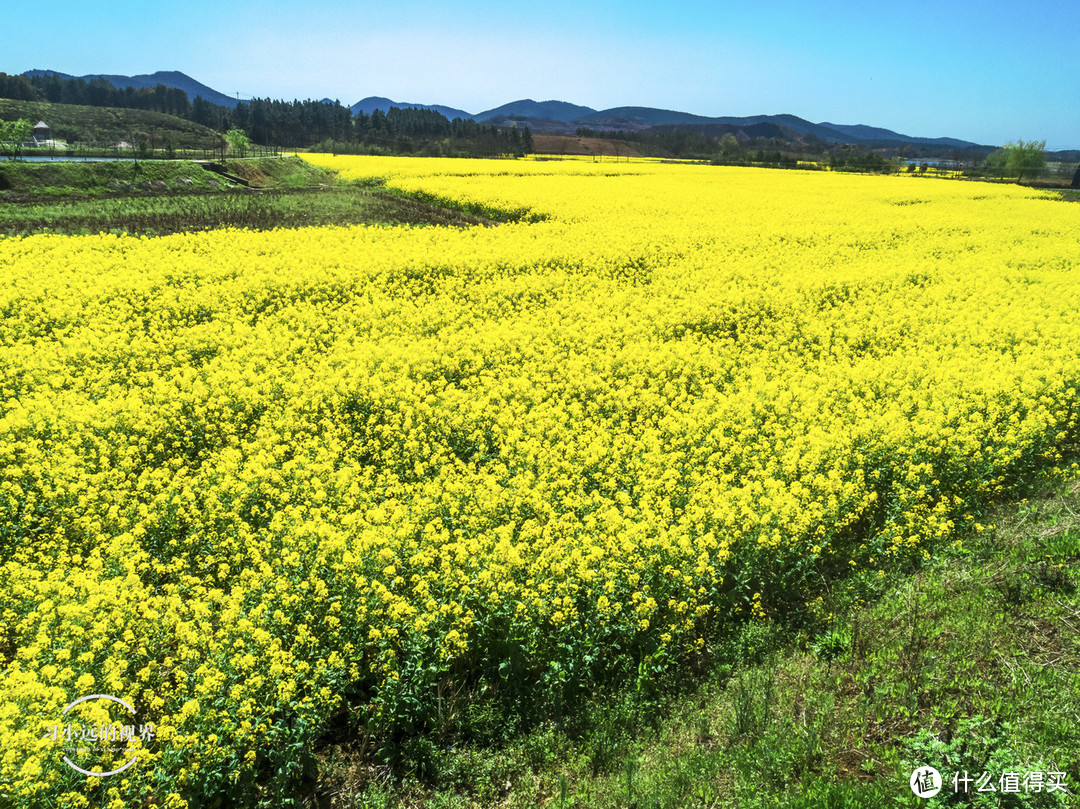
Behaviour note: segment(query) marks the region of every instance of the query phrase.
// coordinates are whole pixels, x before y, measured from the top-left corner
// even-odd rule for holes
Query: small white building
[[[33,128],[33,132],[31,138],[31,142],[35,145],[43,145],[52,140],[51,128],[43,121],[39,121]]]

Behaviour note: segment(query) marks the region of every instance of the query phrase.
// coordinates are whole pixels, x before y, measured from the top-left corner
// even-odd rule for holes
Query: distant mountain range
[[[526,118],[570,123],[597,112],[593,108],[560,101],[537,102],[530,99],[523,99],[491,109],[474,116],[477,121],[484,121],[501,117],[514,118]]]
[[[775,137],[787,140],[815,139],[829,143],[855,143],[870,147],[895,147],[906,145],[960,149],[978,146],[972,142],[946,137],[929,138],[909,136],[878,127],[811,122],[793,115],[764,115],[740,117],[709,117],[659,108],[627,106],[601,110],[557,100],[539,102],[529,99],[519,100],[475,114],[444,105],[401,102],[372,95],[352,105],[352,113],[369,115],[377,109],[386,112],[392,107],[415,107],[435,110],[448,118],[474,119],[478,122],[505,125],[516,122],[538,133],[573,134],[578,127],[600,131],[637,130],[653,127],[675,126],[690,127],[714,134],[733,133],[741,137]],[[54,73],[62,78],[104,79],[117,87],[150,88],[159,83],[184,90],[192,100],[199,95],[212,103],[234,108],[242,99],[219,92],[178,71],[166,71],[132,76],[93,74],[78,77],[56,71],[38,69],[25,72],[29,77]]]
[[[184,90],[192,101],[197,96],[217,105],[233,108],[238,104],[240,99],[219,92],[178,71],[161,71],[150,74],[143,74],[132,76],[97,74],[78,76],[51,70],[34,69],[24,72],[30,77],[54,74],[63,79],[81,79],[88,82],[97,79],[104,79],[118,88],[132,87],[136,89],[151,88],[160,83],[168,87],[174,87]]]
[[[418,108],[435,110],[450,120],[455,118],[472,119],[476,117],[465,111],[441,105],[422,104],[393,101],[387,98],[371,96],[363,99],[350,107],[354,116],[362,112],[368,116],[377,109],[385,113],[392,107],[403,108]]]

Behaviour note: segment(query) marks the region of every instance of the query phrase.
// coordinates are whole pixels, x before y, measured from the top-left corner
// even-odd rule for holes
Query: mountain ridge
[[[473,117],[476,121],[481,122],[503,117],[512,118],[518,117],[525,118],[531,118],[569,123],[578,120],[584,115],[597,112],[592,108],[556,100],[537,102],[531,99],[521,99],[484,111]]]
[[[369,115],[377,109],[385,113],[392,107],[430,109],[438,112],[451,120],[455,118],[474,119],[473,115],[465,111],[443,105],[432,105],[401,102],[395,102],[388,98],[375,96],[369,96],[348,107],[354,116],[360,113]]]
[[[537,133],[571,134],[579,127],[601,131],[636,130],[659,126],[750,128],[768,124],[784,128],[803,138],[809,137],[835,144],[852,143],[867,146],[891,146],[912,145],[962,149],[981,145],[973,142],[949,137],[932,138],[904,135],[888,129],[862,124],[814,123],[791,114],[780,114],[745,116],[707,116],[653,107],[625,106],[600,110],[559,100],[537,101],[530,99],[519,99],[476,114],[445,105],[400,102],[381,96],[367,96],[349,107],[353,115],[362,113],[369,115],[377,109],[386,112],[392,107],[410,107],[435,110],[450,119],[458,117],[495,125],[524,124]],[[76,76],[58,71],[36,69],[24,72],[29,76],[55,74],[61,78],[90,80],[103,79],[118,87],[152,87],[158,83],[185,90],[192,101],[197,94],[213,103],[232,108],[244,100],[219,92],[178,71],[166,71],[130,76],[107,74],[91,74]]]
[[[151,88],[159,84],[184,90],[192,102],[197,95],[212,103],[234,109],[242,99],[227,95],[201,83],[180,71],[160,71],[150,74],[141,74],[130,76],[115,74],[89,74],[78,76],[53,70],[34,69],[23,72],[28,77],[54,75],[64,79],[80,79],[88,82],[98,79],[103,79],[119,89],[130,86],[136,89]]]

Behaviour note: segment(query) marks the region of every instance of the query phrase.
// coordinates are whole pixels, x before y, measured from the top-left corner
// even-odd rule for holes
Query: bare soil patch
[[[538,155],[575,155],[623,157],[641,157],[640,153],[625,142],[614,139],[555,135],[533,134],[534,153]]]

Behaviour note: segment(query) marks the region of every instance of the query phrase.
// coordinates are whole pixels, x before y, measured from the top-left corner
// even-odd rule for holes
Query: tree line
[[[251,99],[232,108],[212,103],[199,96],[190,101],[185,91],[159,84],[151,88],[117,88],[104,79],[65,79],[55,74],[31,76],[0,73],[0,97],[18,100],[146,110],[177,116],[224,134],[232,130],[244,131],[252,144],[271,147],[304,148],[316,147],[343,153],[381,153],[486,156],[508,155],[521,156],[533,152],[532,136],[527,128],[500,128],[458,118],[451,121],[435,110],[412,108],[354,114],[337,101]]]
[[[578,127],[574,133],[578,137],[608,138],[634,143],[637,150],[645,155],[665,158],[707,160],[736,157],[741,153],[740,144],[733,134],[714,135],[689,126],[663,125],[628,131],[621,130],[609,131]]]
[[[105,107],[114,107],[152,111],[190,119],[192,106],[184,90],[159,84],[151,88],[117,88],[104,79],[98,78],[88,81],[81,79],[65,79],[55,74],[48,74],[37,76],[0,74],[0,97],[16,100]]]
[[[254,143],[265,145],[294,145],[334,153],[361,154],[415,154],[453,156],[523,156],[533,151],[532,135],[527,128],[485,126],[470,119],[450,119],[433,109],[391,107],[388,111],[375,110],[370,115],[360,112],[355,115],[336,102],[297,101],[291,102],[254,99],[250,102],[240,104],[232,112],[231,125],[247,132]]]
[[[881,173],[926,170],[927,163],[921,165],[907,158],[922,153],[933,157],[935,165],[966,176],[1015,178],[1019,181],[1037,178],[1046,167],[1045,141],[1015,141],[991,151],[981,147],[973,147],[943,155],[933,147],[908,145],[890,149],[873,149],[861,144],[826,143],[810,136],[798,144],[775,137],[758,136],[740,141],[731,131],[722,131],[727,125],[662,125],[631,131],[613,131],[578,128],[575,134],[579,137],[607,138],[634,144],[638,151],[648,156],[675,159],[705,160],[725,165],[752,165],[793,168],[810,163],[842,171]],[[1080,188],[1080,167],[1073,182]]]
[[[648,156],[675,159],[703,160],[726,165],[763,165],[773,167],[795,168],[802,161],[826,164],[838,169],[862,171],[879,171],[888,169],[889,161],[880,155],[852,145],[832,147],[811,137],[804,143],[795,143],[777,135],[775,126],[753,125],[745,128],[750,134],[737,137],[732,126],[721,124],[678,124],[654,126],[634,131],[600,131],[584,128],[577,128],[576,136],[611,138],[634,143],[637,150]]]

